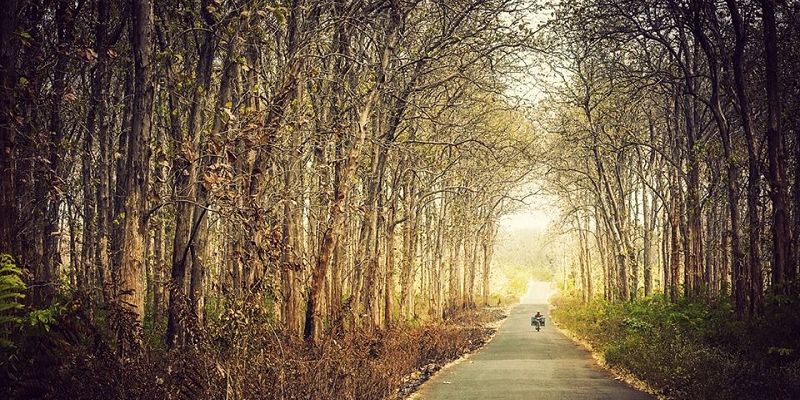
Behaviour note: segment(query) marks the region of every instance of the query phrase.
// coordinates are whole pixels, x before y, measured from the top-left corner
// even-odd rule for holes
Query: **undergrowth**
[[[590,343],[596,351],[600,352],[610,366],[630,372],[666,397],[677,399],[799,399],[800,393],[800,319],[797,296],[784,296],[770,299],[765,316],[746,321],[737,320],[731,306],[727,302],[693,301],[668,302],[662,295],[630,302],[614,303],[597,300],[587,305],[573,297],[559,297],[555,299],[552,313],[557,322]]]
[[[2,350],[0,362],[0,398],[17,399],[357,399],[389,399],[401,397],[409,388],[400,391],[410,375],[423,368],[427,373],[456,358],[483,345],[492,331],[483,324],[503,317],[487,310],[463,312],[444,322],[399,327],[389,330],[356,332],[311,345],[276,328],[267,309],[250,305],[230,308],[191,338],[192,343],[180,350],[167,351],[152,338],[146,338],[143,350],[136,356],[123,356],[116,348],[111,331],[96,314],[91,314],[76,300],[65,305],[57,320],[46,329],[24,329],[14,339],[16,347]]]

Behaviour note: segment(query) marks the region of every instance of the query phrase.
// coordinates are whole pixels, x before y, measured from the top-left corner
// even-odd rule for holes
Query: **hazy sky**
[[[550,225],[559,217],[559,208],[555,205],[556,199],[544,194],[540,193],[530,197],[526,201],[527,204],[521,207],[516,211],[500,218],[500,230],[512,234],[523,231],[530,233],[545,233]],[[528,188],[528,192],[536,192],[535,188]]]
[[[502,229],[507,232],[522,231],[536,231],[542,233],[546,231],[550,224],[557,216],[553,210],[549,210],[536,208],[522,210],[517,213],[504,216],[500,219],[500,224]]]

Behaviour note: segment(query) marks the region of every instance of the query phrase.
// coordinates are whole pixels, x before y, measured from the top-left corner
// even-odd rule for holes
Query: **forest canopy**
[[[0,362],[10,397],[63,396],[157,398],[175,394],[188,398],[302,398],[319,389],[318,398],[387,398],[414,368],[450,360],[486,341],[483,307],[518,296],[530,279],[554,280],[583,307],[569,316],[632,312],[698,304],[743,327],[785,321],[768,341],[729,346],[761,363],[748,370],[790,374],[800,355],[796,335],[798,306],[800,243],[800,2],[793,0],[564,0],[556,2],[525,0],[5,0],[0,11]],[[544,198],[559,210],[549,233],[507,238],[499,234],[503,219]],[[654,327],[662,314],[645,313]]]

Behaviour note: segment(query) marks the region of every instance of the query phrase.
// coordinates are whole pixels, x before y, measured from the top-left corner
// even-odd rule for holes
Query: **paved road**
[[[507,399],[599,399],[629,400],[652,399],[652,397],[615,380],[609,373],[599,367],[588,353],[548,323],[539,333],[530,326],[530,316],[537,311],[548,310],[545,304],[520,304],[512,309],[511,313],[496,335],[484,349],[457,364],[438,373],[421,387],[416,398],[428,400]]]

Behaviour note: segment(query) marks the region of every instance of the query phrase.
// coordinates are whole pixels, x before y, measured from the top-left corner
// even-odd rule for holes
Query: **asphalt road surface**
[[[428,400],[505,399],[603,399],[626,400],[653,399],[649,395],[634,389],[623,383],[614,379],[612,375],[598,366],[590,354],[563,334],[548,321],[546,326],[538,333],[530,324],[530,317],[537,311],[547,314],[547,304],[527,304],[523,298],[523,303],[513,308],[509,316],[487,346],[459,363],[443,370],[436,374],[420,388],[415,398]]]

